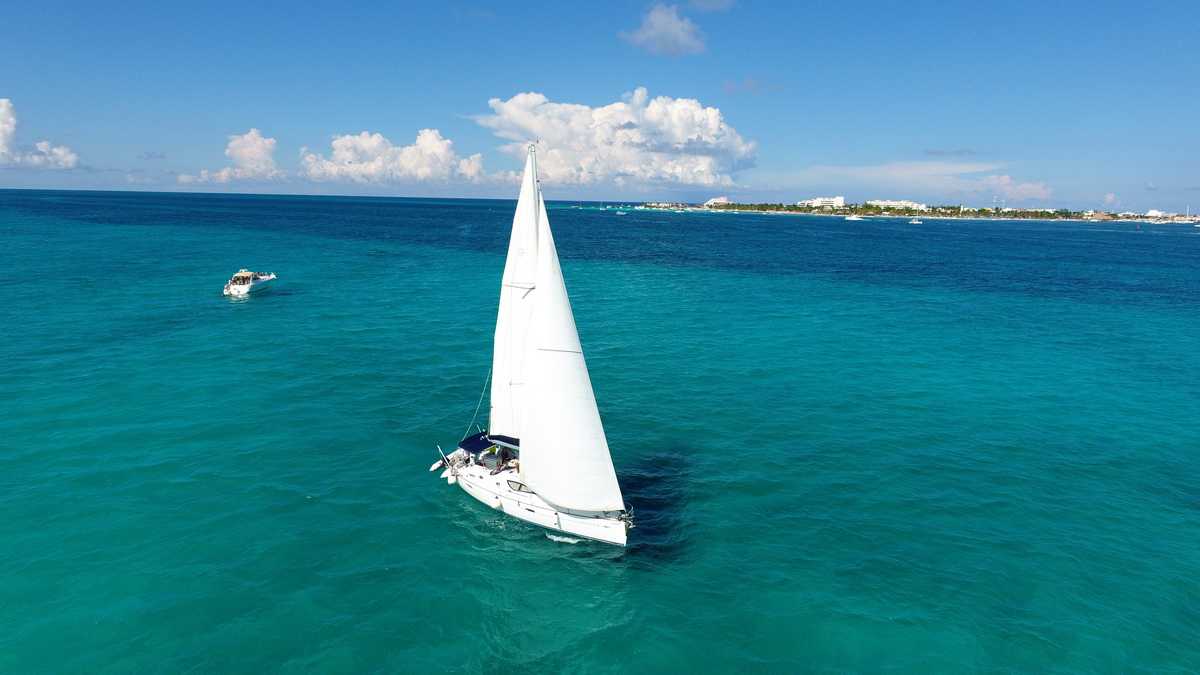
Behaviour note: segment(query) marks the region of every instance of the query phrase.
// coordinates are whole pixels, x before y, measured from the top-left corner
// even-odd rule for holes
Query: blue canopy
[[[487,432],[481,432],[464,438],[457,446],[471,453],[476,453],[498,444],[510,446],[515,448],[519,447],[519,440],[511,437],[501,435],[489,436]]]

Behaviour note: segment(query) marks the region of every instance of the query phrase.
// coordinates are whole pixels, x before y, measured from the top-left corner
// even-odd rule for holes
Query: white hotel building
[[[835,197],[818,197],[797,202],[796,206],[802,207],[823,208],[843,208],[845,204],[844,196],[837,196]]]
[[[909,200],[869,200],[865,204],[883,209],[901,209],[921,211],[925,211],[930,210],[926,204],[914,202]]]

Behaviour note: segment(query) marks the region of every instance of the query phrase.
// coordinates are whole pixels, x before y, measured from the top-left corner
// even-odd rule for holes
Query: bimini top
[[[487,432],[481,432],[462,439],[458,445],[460,448],[473,453],[481,451],[498,444],[516,448],[520,447],[518,439],[500,435],[489,436]]]

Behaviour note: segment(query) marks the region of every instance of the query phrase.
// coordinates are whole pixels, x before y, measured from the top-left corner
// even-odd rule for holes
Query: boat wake
[[[582,540],[577,538],[552,534],[547,532],[545,535],[550,540],[561,543],[574,544],[579,544]]]

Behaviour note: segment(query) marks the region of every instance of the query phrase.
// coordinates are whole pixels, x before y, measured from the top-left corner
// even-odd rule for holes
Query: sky
[[[425,3],[10,3],[0,13],[0,188],[53,188],[511,198],[526,143],[537,140],[544,190],[549,199],[677,200],[791,201],[843,194],[848,200],[913,199],[930,203],[1177,211],[1200,210],[1200,2],[786,3],[739,0],[579,3],[459,3]]]

